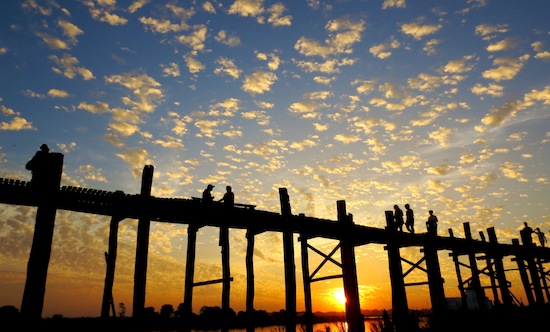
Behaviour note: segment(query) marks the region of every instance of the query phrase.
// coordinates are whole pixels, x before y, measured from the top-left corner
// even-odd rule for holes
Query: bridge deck
[[[258,233],[269,231],[285,232],[289,231],[305,238],[319,237],[337,240],[345,237],[352,238],[356,246],[372,243],[386,244],[390,241],[397,241],[401,247],[418,246],[423,247],[429,242],[439,250],[450,250],[460,254],[470,252],[485,253],[489,252],[498,256],[518,255],[530,249],[530,254],[550,261],[550,248],[514,246],[510,244],[494,244],[482,241],[440,236],[435,237],[424,233],[416,234],[389,232],[385,229],[353,224],[348,225],[331,220],[309,217],[302,215],[283,216],[278,213],[256,210],[254,205],[244,204],[236,204],[234,208],[227,209],[222,203],[204,204],[198,199],[144,197],[125,193],[121,191],[109,191],[63,185],[59,190],[55,201],[57,209],[108,216],[123,219],[127,218],[138,219],[144,216],[153,221],[220,227],[225,226],[232,228],[245,229]],[[0,178],[0,203],[29,206],[38,206],[37,198],[30,183],[26,181]]]

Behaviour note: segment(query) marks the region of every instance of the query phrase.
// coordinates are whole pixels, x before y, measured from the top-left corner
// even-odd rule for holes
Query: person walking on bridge
[[[414,213],[409,204],[407,204],[405,205],[406,211],[406,222],[405,220],[406,229],[412,234],[416,233],[415,232],[414,227]]]
[[[404,222],[403,217],[403,211],[397,206],[399,205],[394,205],[394,224],[397,231],[398,229],[401,233],[403,230],[403,226]]]

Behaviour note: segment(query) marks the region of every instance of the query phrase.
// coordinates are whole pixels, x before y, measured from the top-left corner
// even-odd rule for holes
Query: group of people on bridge
[[[233,207],[234,205],[234,194],[232,190],[232,187],[228,185],[227,187],[226,185],[226,191],[222,198],[217,201],[219,202],[223,202],[226,207]],[[208,184],[207,188],[203,190],[202,197],[202,201],[203,203],[210,204],[214,202],[214,196],[212,195],[212,191],[215,186],[211,184]]]
[[[394,229],[398,231],[403,232],[403,225],[405,225],[406,230],[412,234],[416,233],[414,228],[415,222],[414,212],[409,204],[405,204],[405,214],[403,211],[398,205],[394,205],[393,221],[393,225]],[[426,224],[428,233],[433,234],[437,234],[438,219],[433,210],[429,210],[429,215]]]
[[[539,227],[535,228],[535,230],[534,230],[529,226],[527,222],[524,222],[524,227],[520,231],[520,236],[523,244],[526,245],[534,245],[532,237],[532,234],[536,234],[538,238],[539,243],[541,247],[545,247],[547,242],[546,236],[545,236],[544,232],[541,231]]]

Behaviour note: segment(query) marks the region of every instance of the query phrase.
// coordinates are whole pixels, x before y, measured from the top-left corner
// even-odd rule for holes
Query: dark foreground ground
[[[509,332],[550,331],[550,306],[547,305],[539,308],[523,308],[495,309],[486,312],[474,311],[465,312],[451,311],[445,315],[438,318],[432,317],[423,317],[421,326],[417,328],[413,327],[408,327],[396,332]],[[30,322],[17,318],[10,318],[0,317],[0,332],[19,332],[50,331],[57,332],[72,331],[79,332],[83,331],[100,332],[107,331],[117,332],[130,331],[141,332],[164,331],[188,331],[189,327],[180,319],[174,318],[169,319],[139,320],[128,318],[112,318],[108,319],[92,318],[48,318]],[[393,332],[393,330],[386,330],[380,320],[371,330],[366,332]],[[230,328],[245,328],[245,326],[227,326],[214,328],[218,330],[226,331]],[[193,326],[192,328],[206,331],[215,329],[210,326]],[[282,325],[273,326],[272,331],[281,332],[285,331]],[[296,331],[306,331],[304,326],[299,326]],[[218,325],[224,325],[224,321],[217,321]],[[334,322],[334,318],[325,320]],[[347,332],[343,330],[333,332]]]

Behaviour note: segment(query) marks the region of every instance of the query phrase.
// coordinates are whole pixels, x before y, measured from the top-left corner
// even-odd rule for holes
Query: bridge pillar
[[[535,297],[534,300],[534,304],[539,305],[544,305],[545,301],[541,286],[541,282],[536,262],[534,257],[534,253],[535,245],[531,242],[525,242],[522,238],[522,242],[524,250],[523,260],[527,261],[527,267],[531,280],[532,289]]]
[[[286,302],[286,327],[287,331],[294,331],[297,323],[296,294],[296,279],[295,272],[294,249],[294,239],[292,229],[285,229],[283,232],[284,266],[285,278]],[[281,207],[281,215],[283,216],[283,220],[287,221],[285,217],[291,217],[291,207],[288,193],[286,188],[279,188],[279,192]]]
[[[502,259],[504,257],[500,254],[497,254],[492,248],[490,252],[495,266],[495,272],[502,301],[502,305],[507,306],[513,306],[513,300],[508,287],[508,282],[506,279],[505,271]],[[489,241],[493,247],[497,247],[498,243],[494,226],[487,229]]]
[[[300,234],[299,240],[301,245],[301,253],[302,273],[304,292],[305,314],[305,322],[306,332],[313,332],[313,322],[312,320],[313,316],[312,299],[311,284],[311,280],[309,266],[308,239],[306,235]],[[298,216],[302,219],[306,216],[303,213]]]
[[[437,248],[435,241],[437,241],[437,237],[429,235],[426,238],[426,243],[424,247],[424,256],[426,260],[427,275],[432,309],[434,317],[440,317],[446,313],[447,305],[443,285],[444,281],[441,275],[440,264],[439,264]]]
[[[474,251],[469,251],[468,253],[469,263],[471,271],[471,283],[470,287],[474,289],[478,303],[479,309],[484,310],[488,309],[486,303],[486,297],[479,278],[479,271],[477,265],[476,257]],[[473,241],[470,226],[468,222],[463,223],[466,240]]]
[[[512,239],[512,243],[518,250],[516,251],[517,253],[515,260],[517,263],[520,276],[524,289],[529,306],[534,306],[535,302],[529,279],[526,268],[524,260],[524,253],[521,252],[521,248],[518,239]]]
[[[29,257],[27,268],[27,276],[21,306],[21,316],[26,319],[40,319],[42,314],[48,268],[51,252],[57,206],[56,202],[61,180],[64,154],[56,153],[49,153],[40,173],[40,179],[33,179],[33,193],[36,194],[38,203],[33,240]]]
[[[108,249],[105,253],[106,263],[106,272],[103,296],[100,318],[109,318],[109,311],[112,310],[113,316],[116,317],[116,313],[114,305],[112,290],[114,283],[118,242],[118,230],[119,222],[123,219],[115,214],[111,217],[110,226]],[[122,195],[123,192],[117,191],[115,195]]]
[[[338,222],[342,225],[341,248],[342,266],[344,290],[346,301],[345,305],[346,309],[346,319],[349,331],[354,331],[361,332],[365,331],[364,318],[361,312],[357,276],[355,254],[355,245],[353,241],[353,237],[349,236],[353,234],[353,222],[351,214],[347,215],[345,201],[340,199],[337,203]]]
[[[146,165],[143,170],[140,196],[142,203],[140,207],[141,211],[138,223],[137,238],[134,283],[133,312],[132,317],[137,318],[143,318],[145,302],[147,266],[149,240],[150,222],[150,214],[148,201],[151,196],[152,183],[154,167],[151,165]]]
[[[385,211],[386,223],[386,231],[389,233],[387,246],[389,266],[390,278],[392,293],[392,315],[394,324],[397,332],[408,331],[409,313],[402,267],[401,263],[400,246],[398,239],[398,233],[393,224],[394,220],[393,211]]]
[[[254,298],[255,294],[254,279],[254,263],[253,259],[255,244],[255,233],[250,227],[246,233],[247,244],[246,259],[246,274],[247,278],[246,295],[246,312],[248,317],[247,322],[247,331],[253,332],[255,328],[254,324],[255,320]]]

